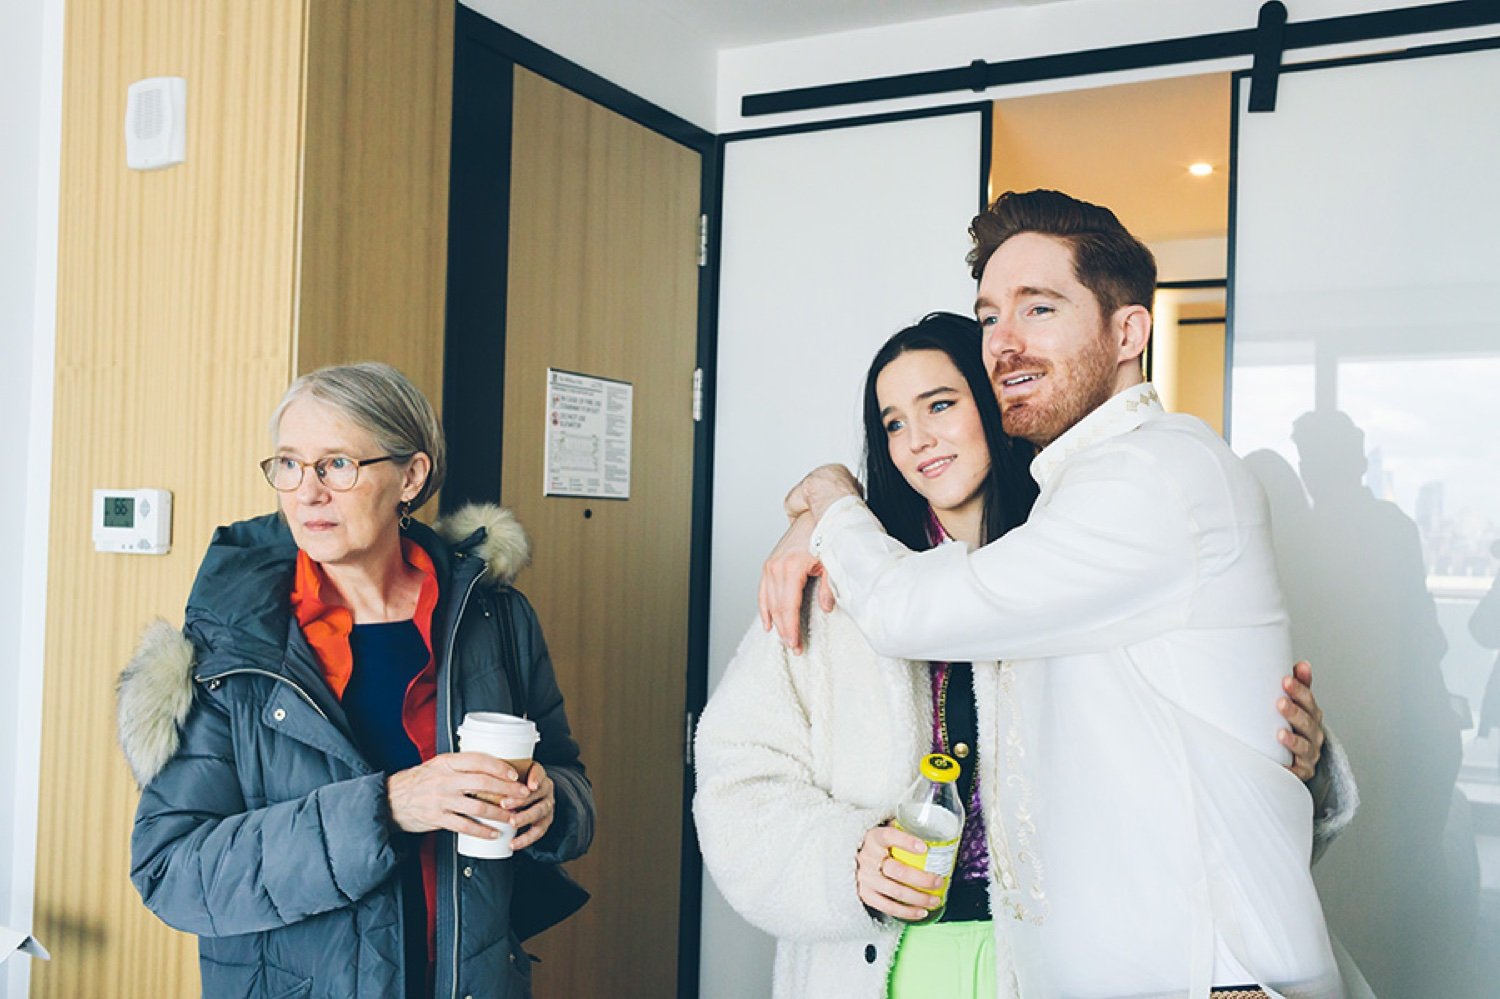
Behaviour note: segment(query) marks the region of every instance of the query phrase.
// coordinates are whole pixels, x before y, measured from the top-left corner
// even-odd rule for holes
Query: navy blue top
[[[412,620],[354,625],[349,636],[353,668],[342,698],[342,705],[350,723],[357,745],[375,768],[389,773],[415,766],[422,762],[417,748],[406,733],[402,717],[407,687],[429,662],[429,652],[418,628]]]
[[[402,621],[354,625],[349,636],[353,668],[341,701],[358,747],[373,767],[388,774],[419,765],[422,758],[403,726],[403,709],[407,687],[429,662],[429,651],[414,620]],[[407,999],[431,995],[428,972],[426,897],[415,836],[400,865],[402,888]]]

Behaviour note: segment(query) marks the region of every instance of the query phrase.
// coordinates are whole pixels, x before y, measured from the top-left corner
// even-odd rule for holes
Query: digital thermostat
[[[158,489],[96,489],[93,493],[93,540],[96,551],[142,554],[165,554],[171,550],[171,492]]]

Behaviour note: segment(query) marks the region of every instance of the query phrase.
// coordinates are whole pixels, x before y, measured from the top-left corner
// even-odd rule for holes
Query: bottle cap
[[[938,783],[952,783],[958,779],[960,772],[959,765],[956,760],[946,754],[931,754],[926,756],[921,760],[919,769],[923,777]]]

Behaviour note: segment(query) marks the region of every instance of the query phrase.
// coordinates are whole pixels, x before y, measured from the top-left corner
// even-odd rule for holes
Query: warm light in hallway
[[[1188,168],[1189,173],[1196,177],[1205,177],[1211,175],[1214,171],[1213,165],[1207,162],[1197,162],[1190,165]]]

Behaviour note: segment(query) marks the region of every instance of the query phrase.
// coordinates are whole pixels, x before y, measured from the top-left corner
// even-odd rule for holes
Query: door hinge
[[[696,717],[694,711],[688,710],[685,717],[685,740],[684,757],[686,766],[690,768],[694,766],[694,741]]]
[[[693,376],[692,399],[692,413],[694,422],[701,422],[703,414],[703,369],[700,367],[695,369]]]
[[[705,213],[700,215],[698,222],[698,266],[703,267],[707,265],[708,259],[708,230],[709,226],[708,217]]]

